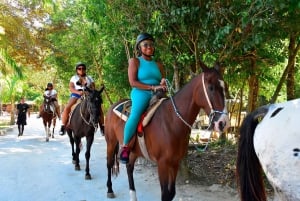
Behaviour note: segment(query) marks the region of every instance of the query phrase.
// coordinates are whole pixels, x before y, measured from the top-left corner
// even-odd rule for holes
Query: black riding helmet
[[[75,69],[76,71],[78,67],[83,66],[85,68],[86,68],[86,64],[82,62],[78,62],[75,67]]]
[[[46,86],[45,91],[47,91],[49,87],[52,87],[53,89],[53,84],[49,82],[48,84],[47,82],[47,88]]]
[[[147,33],[142,33],[137,36],[135,48],[138,54],[138,56],[141,56],[142,55],[139,45],[142,41],[146,40],[150,40],[154,42],[155,42],[155,41],[152,35]]]

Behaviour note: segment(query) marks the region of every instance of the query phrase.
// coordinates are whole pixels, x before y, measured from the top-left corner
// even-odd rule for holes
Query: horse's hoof
[[[75,170],[78,171],[80,171],[80,166],[75,166]]]
[[[85,180],[91,180],[91,178],[92,180],[91,175],[87,174],[89,175],[85,175]]]
[[[107,193],[107,198],[115,198],[115,194],[113,192],[111,193]]]
[[[50,141],[49,140],[49,138],[46,138],[46,142]]]
[[[54,138],[54,135],[52,135],[52,138]]]

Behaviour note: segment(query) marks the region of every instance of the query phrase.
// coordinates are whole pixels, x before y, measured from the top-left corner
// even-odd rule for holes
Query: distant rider
[[[44,99],[50,99],[50,100],[53,104],[55,107],[56,113],[59,119],[61,119],[60,110],[60,109],[57,99],[57,91],[53,88],[53,84],[52,83],[48,83],[43,95]],[[37,117],[38,118],[40,118],[44,112],[44,104],[43,102],[39,109],[39,113]]]

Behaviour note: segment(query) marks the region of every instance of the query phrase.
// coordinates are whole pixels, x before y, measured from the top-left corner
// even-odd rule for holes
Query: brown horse
[[[55,107],[54,105],[49,97],[45,97],[44,100],[44,109],[41,115],[46,134],[46,140],[48,143],[50,137],[54,138],[54,132],[56,124],[56,121],[57,117]],[[51,131],[51,127],[52,125],[52,129]]]
[[[217,68],[210,68],[203,66],[202,68],[203,72],[195,77],[173,96],[162,102],[153,116],[151,121],[144,129],[144,138],[149,158],[157,164],[158,168],[158,172],[161,189],[161,201],[172,201],[176,194],[175,186],[176,178],[180,162],[187,152],[189,137],[191,130],[191,126],[195,120],[201,108],[205,110],[206,114],[210,116],[211,126],[217,131],[223,131],[227,129],[229,122],[225,102],[225,92],[224,81]],[[119,144],[123,144],[123,132],[125,122],[121,119],[113,112],[113,108],[121,102],[119,102],[111,106],[106,116],[105,134],[107,145],[107,167],[108,171],[107,188],[108,188],[107,197],[111,198],[115,197],[112,187],[112,183],[111,178],[112,174],[117,174],[119,169],[119,164],[117,156]],[[126,166],[128,176],[131,200],[137,200],[133,176],[134,165],[137,157],[144,157],[138,142],[137,144],[134,136],[129,145],[131,150],[129,162]]]

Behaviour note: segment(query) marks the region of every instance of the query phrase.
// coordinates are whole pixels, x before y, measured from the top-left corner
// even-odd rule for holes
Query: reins
[[[80,115],[83,120],[87,125],[92,126],[94,127],[95,131],[96,132],[98,128],[98,123],[96,124],[92,121],[92,117],[91,106],[89,102],[87,100],[86,94],[84,93],[83,92],[82,101],[80,105]],[[90,116],[89,120],[86,119],[83,114],[83,109],[84,109],[83,105],[83,101],[85,101],[85,103],[87,106],[87,110],[90,115]]]
[[[205,95],[205,97],[207,101],[211,111],[209,115],[209,124],[206,130],[211,127],[213,119],[216,113],[223,114],[228,114],[222,111],[214,110],[213,108],[206,89],[204,79],[204,73],[202,73],[202,83]],[[177,117],[187,126],[192,130],[192,125],[191,125],[187,122],[184,119],[178,110],[176,106],[172,94],[171,96],[171,91],[175,92],[170,83],[168,79],[166,79],[166,81],[167,89],[170,95],[170,99],[174,110]],[[210,141],[211,137],[213,131],[211,131],[207,142],[204,148],[202,149],[200,149],[195,145],[196,150],[199,151],[205,151],[207,148]]]

